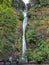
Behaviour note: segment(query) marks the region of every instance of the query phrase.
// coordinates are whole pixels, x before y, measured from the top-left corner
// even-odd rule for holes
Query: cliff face
[[[41,0],[41,1],[39,0],[37,1],[37,0],[32,0],[30,1],[30,7],[28,11],[28,28],[27,29],[30,28],[30,26],[33,26],[31,28],[40,34],[41,34],[41,36],[43,36],[43,38],[46,38],[47,41],[47,43],[49,38],[48,37],[49,34],[47,33],[48,32],[48,28],[49,28],[49,5],[48,4],[49,2],[46,0],[46,2],[44,0]],[[33,4],[34,3],[34,5],[31,6],[31,4]],[[38,2],[40,2],[39,4]],[[47,4],[45,4],[45,3],[47,3]],[[42,4],[41,4],[42,3]],[[44,4],[43,3],[44,3]],[[45,6],[46,5],[46,6]]]
[[[43,7],[41,8],[36,8],[38,9],[31,8],[28,12],[28,18],[29,18],[28,22],[28,26],[30,26],[32,25],[34,30],[41,33],[41,35],[45,36],[43,37],[46,38],[46,37],[48,34],[47,35],[48,30],[47,30],[49,27],[49,12],[48,14],[49,10],[49,7]],[[30,28],[31,27],[29,27],[29,28]]]
[[[23,19],[24,18],[22,12],[20,12],[20,9],[23,9],[23,7],[22,4],[24,3],[21,1],[21,3],[20,3],[20,0],[16,0],[16,3],[15,2],[12,3],[12,0],[7,0],[5,1],[5,0],[2,0],[0,1],[0,60],[3,60],[4,59],[4,60],[8,60],[10,56],[17,56],[18,55],[19,56],[21,53],[20,52],[22,51],[20,49],[21,48],[21,37],[22,37],[22,21],[23,21]],[[16,7],[15,6],[13,7],[14,4],[16,4]],[[14,4],[13,3],[14,3]],[[13,5],[12,4],[13,4]],[[22,7],[21,6],[22,6]],[[18,10],[19,9],[19,10]]]
[[[28,26],[27,26],[27,30],[26,30],[27,52],[26,52],[27,53],[28,61],[33,61],[33,62],[47,62],[47,60],[49,61],[48,58],[46,58],[46,56],[48,57],[47,55],[49,54],[49,53],[47,53],[49,48],[48,47],[49,47],[49,31],[48,30],[49,30],[49,4],[47,2],[49,1],[46,2],[44,0],[43,1],[41,0],[40,3],[34,3],[34,5],[32,5],[32,3],[30,4],[30,7],[28,11]],[[46,51],[46,45],[48,49],[47,49],[47,52]],[[47,53],[45,57],[45,53]],[[45,3],[47,3],[45,4]],[[29,52],[29,51],[31,51]],[[31,54],[29,55],[29,54]],[[32,0],[33,1],[33,0]],[[37,1],[37,0],[36,1]],[[41,2],[42,1],[42,2]],[[43,3],[44,3],[44,4]],[[47,60],[46,60],[47,59]]]

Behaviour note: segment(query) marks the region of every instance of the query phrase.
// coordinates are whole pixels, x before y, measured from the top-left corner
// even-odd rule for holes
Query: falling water
[[[22,12],[24,13],[24,17],[23,24],[23,33],[22,44],[22,56],[24,60],[27,60],[26,55],[25,57],[26,45],[25,34],[25,32],[27,24],[27,20],[26,11]]]
[[[23,0],[25,4],[26,8],[26,9],[24,9],[23,13],[24,17],[23,24],[23,32],[22,43],[22,59],[25,61],[27,61],[27,56],[25,54],[26,48],[26,44],[25,33],[26,28],[27,24],[27,3],[28,5],[29,0]]]

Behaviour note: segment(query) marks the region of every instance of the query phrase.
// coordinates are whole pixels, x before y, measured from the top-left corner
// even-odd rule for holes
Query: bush
[[[38,38],[39,34],[33,30],[28,30],[26,34],[26,38],[28,43],[34,42],[35,44],[38,40]]]

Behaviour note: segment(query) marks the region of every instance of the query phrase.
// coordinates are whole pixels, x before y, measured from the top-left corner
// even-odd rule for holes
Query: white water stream
[[[23,0],[24,4],[25,2],[26,9],[24,9],[23,13],[24,17],[23,24],[23,31],[22,42],[22,59],[25,61],[27,61],[27,56],[25,54],[26,48],[26,44],[25,33],[26,28],[27,24],[27,5],[29,2],[29,0]]]

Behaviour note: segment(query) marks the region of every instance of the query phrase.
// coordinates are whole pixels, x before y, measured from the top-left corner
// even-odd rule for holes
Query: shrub
[[[28,43],[35,42],[35,44],[38,40],[38,38],[39,34],[33,30],[28,30],[26,34],[26,38]]]

